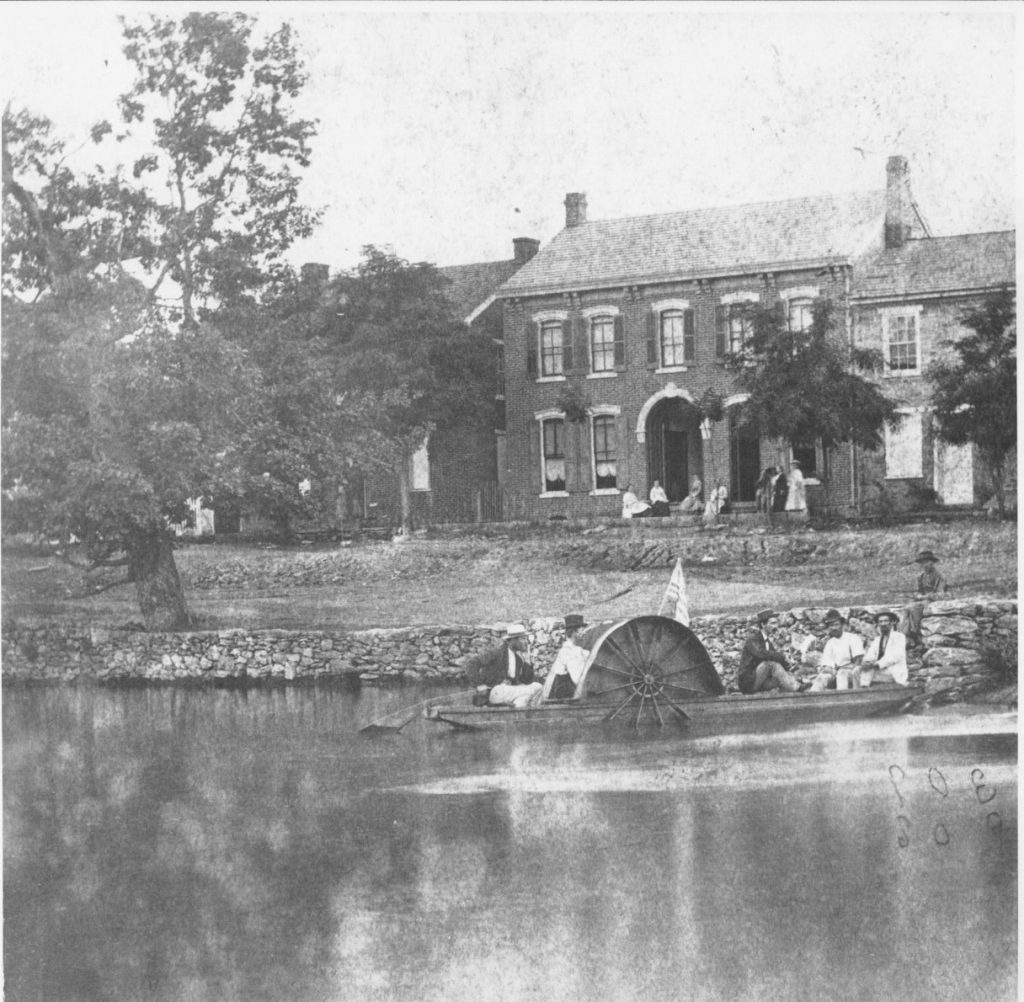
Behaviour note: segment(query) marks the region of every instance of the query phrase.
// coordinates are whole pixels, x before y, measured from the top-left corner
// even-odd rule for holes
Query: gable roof
[[[998,288],[1015,283],[1015,231],[1010,230],[910,240],[901,247],[877,251],[868,257],[858,266],[853,295],[855,299],[872,298],[907,297]]]
[[[490,299],[499,287],[517,271],[518,263],[513,259],[502,261],[440,267],[438,271],[451,282],[445,293],[460,318],[468,322],[478,307]]]
[[[825,263],[845,263],[882,239],[885,214],[885,190],[815,197],[589,222],[565,229],[502,286],[498,295],[507,296],[722,274],[733,274]]]

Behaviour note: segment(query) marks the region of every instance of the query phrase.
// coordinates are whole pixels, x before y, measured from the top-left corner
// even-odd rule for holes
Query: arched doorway
[[[700,414],[694,404],[679,396],[662,398],[651,408],[646,421],[645,435],[648,451],[649,488],[655,479],[660,481],[671,501],[679,501],[687,496],[691,478],[703,476],[703,454],[700,427]]]

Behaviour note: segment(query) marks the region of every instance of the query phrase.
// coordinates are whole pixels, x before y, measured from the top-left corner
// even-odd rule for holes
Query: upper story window
[[[555,376],[563,374],[563,324],[559,321],[549,321],[542,324],[540,330],[540,376]]]
[[[560,380],[565,378],[565,372],[571,368],[571,338],[567,313],[551,311],[534,315],[529,326],[531,333],[527,346],[527,375],[532,378]]]
[[[790,332],[805,332],[810,330],[813,320],[813,299],[800,297],[789,300],[788,305],[788,320]]]
[[[681,366],[696,360],[696,344],[692,310],[669,310],[661,313],[661,334],[660,338],[662,366],[667,367]]]
[[[819,288],[810,286],[804,286],[779,290],[779,295],[786,305],[789,331],[794,332],[805,332],[810,330],[813,320],[813,303],[819,296]]]
[[[921,373],[921,363],[919,313],[917,309],[909,309],[886,313],[882,315],[884,353],[887,373],[891,375],[912,375]]]
[[[606,315],[592,318],[590,322],[590,344],[591,370],[593,373],[615,371],[617,364],[615,328],[615,317]]]
[[[716,311],[716,357],[722,358],[729,354],[736,353],[742,350],[752,334],[753,328],[751,311],[760,298],[757,291],[743,291],[723,295]]]
[[[694,311],[686,300],[671,300],[653,304],[649,320],[648,343],[648,365],[666,369],[681,368],[696,361],[696,343]]]
[[[545,492],[561,492],[566,490],[565,454],[564,447],[564,429],[565,423],[563,418],[549,418],[541,422],[543,466],[543,488]]]
[[[611,490],[617,488],[617,447],[616,416],[612,414],[596,414],[592,419],[593,453],[593,480],[596,490]]]

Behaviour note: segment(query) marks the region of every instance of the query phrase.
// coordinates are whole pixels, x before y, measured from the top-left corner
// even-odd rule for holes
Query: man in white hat
[[[893,612],[886,610],[877,613],[875,617],[878,634],[870,643],[861,666],[860,683],[862,687],[868,687],[874,682],[894,682],[904,686],[908,683],[908,667],[906,657],[906,637],[894,628],[897,622],[897,617]]]
[[[494,706],[508,705],[517,708],[523,708],[540,701],[543,685],[535,680],[533,666],[523,653],[527,650],[527,631],[523,625],[515,623],[507,627],[505,640],[500,646],[484,655],[471,667],[467,667],[467,674],[479,680],[478,690],[489,687],[488,704]]]

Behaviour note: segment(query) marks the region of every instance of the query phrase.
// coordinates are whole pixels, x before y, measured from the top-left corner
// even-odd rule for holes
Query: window
[[[616,353],[615,320],[613,316],[599,316],[591,319],[590,328],[591,369],[593,373],[614,371],[617,364]]]
[[[716,356],[721,358],[727,355],[741,351],[752,334],[753,326],[751,311],[759,300],[758,292],[744,291],[725,294],[716,310]]]
[[[564,418],[553,418],[541,421],[542,454],[543,458],[543,492],[564,492],[566,488],[564,442]]]
[[[793,332],[805,332],[810,329],[813,321],[813,300],[809,298],[795,298],[788,301],[789,330]]]
[[[915,478],[923,476],[923,441],[922,414],[918,412],[901,412],[902,419],[896,429],[885,426],[885,475],[887,479]]]
[[[540,370],[541,376],[557,376],[563,374],[563,326],[561,321],[550,321],[542,324],[540,330],[540,355],[541,365]]]
[[[661,313],[661,364],[666,368],[680,366],[694,361],[696,356],[694,326],[692,320],[692,310],[669,310]]]
[[[593,438],[594,483],[596,490],[615,489],[617,485],[617,450],[616,417],[612,415],[595,415],[592,422]]]
[[[890,373],[905,374],[915,374],[920,372],[920,359],[918,317],[916,312],[883,315],[884,352],[887,368]]]

